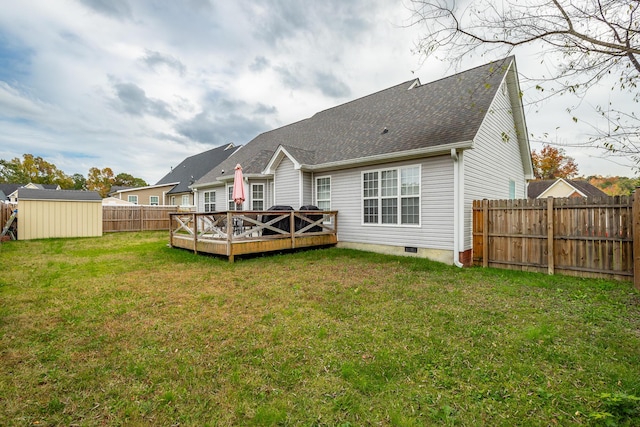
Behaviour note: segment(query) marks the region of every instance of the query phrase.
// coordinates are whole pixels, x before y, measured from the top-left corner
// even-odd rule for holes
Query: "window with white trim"
[[[420,165],[364,172],[362,175],[363,219],[363,224],[420,225]]]
[[[204,208],[204,212],[214,212],[215,210],[216,195],[215,191],[205,191],[207,192],[203,192]]]
[[[227,187],[228,201],[228,210],[234,210],[236,209],[236,205],[233,199],[233,186],[229,186]]]
[[[158,206],[159,204],[159,196],[150,196],[149,199],[149,204],[153,206]]]
[[[184,206],[188,206],[191,204],[190,197],[188,194],[184,194],[186,195],[182,195],[182,200],[181,205]]]
[[[252,210],[264,210],[264,184],[251,184],[252,200]]]
[[[176,196],[171,196],[171,205],[174,206],[176,205]]]
[[[320,177],[316,179],[316,205],[320,210],[327,211],[331,209],[331,177]]]
[[[133,203],[137,205],[138,203],[138,196],[136,195],[128,195],[128,202]]]

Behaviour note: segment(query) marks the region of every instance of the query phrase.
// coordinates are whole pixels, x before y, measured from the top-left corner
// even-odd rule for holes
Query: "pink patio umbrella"
[[[237,209],[237,205],[241,205],[245,200],[245,191],[244,187],[243,178],[242,168],[240,164],[237,164],[235,167],[234,179],[232,196]]]

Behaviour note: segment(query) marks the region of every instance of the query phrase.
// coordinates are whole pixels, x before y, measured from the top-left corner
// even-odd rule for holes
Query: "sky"
[[[227,143],[245,144],[260,133],[307,118],[320,111],[418,77],[424,84],[499,58],[469,56],[458,70],[435,58],[426,59],[414,52],[422,27],[409,25],[412,15],[402,0],[325,0],[321,1],[263,0],[216,1],[200,0],[165,1],[155,0],[0,0],[0,159],[9,160],[29,152],[52,163],[69,175],[87,173],[91,167],[110,168],[116,173],[128,173],[153,185],[185,158]],[[561,143],[586,140],[590,127],[584,120],[574,123],[566,109],[577,102],[564,97],[533,104],[539,95],[527,82],[527,76],[538,73],[540,66],[540,49],[522,49],[515,52],[518,68],[524,78],[521,84],[531,148],[540,151],[542,136]],[[581,175],[636,176],[631,168],[605,158],[597,151],[566,147],[565,153],[575,159]],[[599,98],[615,96],[605,87],[591,95]],[[591,104],[583,100],[583,109]]]

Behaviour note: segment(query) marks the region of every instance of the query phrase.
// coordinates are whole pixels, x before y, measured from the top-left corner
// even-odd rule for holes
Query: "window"
[[[153,206],[158,206],[159,204],[159,196],[150,196],[149,199],[149,204]]]
[[[190,200],[190,196],[187,194],[183,195],[182,196],[182,200],[181,205],[184,206],[188,206],[191,204]]]
[[[204,201],[204,212],[213,212],[215,211],[215,207],[216,195],[215,191],[208,191],[203,193]]]
[[[236,208],[235,201],[234,203],[233,196],[233,186],[228,186],[227,189],[228,199],[227,197],[228,203],[228,210],[235,210]]]
[[[264,210],[264,184],[252,184],[251,189],[252,187],[252,210]]]
[[[514,180],[509,180],[509,199],[513,199],[512,200],[516,198],[516,184]]]
[[[322,177],[316,179],[316,206],[321,210],[325,211],[331,209],[331,205],[330,201],[331,195],[331,181],[330,177]]]
[[[420,165],[400,168],[367,172],[363,173],[362,189],[363,203],[363,224],[369,224],[418,225],[420,221]]]
[[[176,204],[176,198],[175,196],[171,196],[171,205],[175,206]]]
[[[129,195],[128,197],[128,201],[137,205],[138,203],[138,196],[136,195]]]

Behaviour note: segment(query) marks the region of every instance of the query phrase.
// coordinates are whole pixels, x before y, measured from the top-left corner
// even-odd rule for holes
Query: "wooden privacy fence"
[[[139,231],[170,230],[170,220],[169,213],[173,213],[178,211],[177,206],[152,206],[130,205],[122,206],[118,204],[113,206],[103,206],[103,232]]]
[[[640,263],[635,264],[634,252],[640,260],[640,197],[628,196],[590,198],[552,198],[528,200],[478,200],[473,202],[473,245],[474,263],[485,266],[581,276],[634,280],[636,287],[640,288]]]
[[[15,209],[17,209],[17,204],[1,203],[0,204],[0,232],[5,225],[7,221]]]

